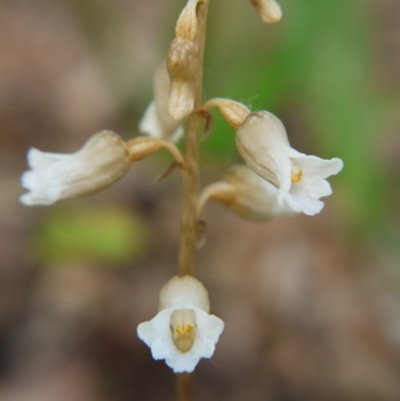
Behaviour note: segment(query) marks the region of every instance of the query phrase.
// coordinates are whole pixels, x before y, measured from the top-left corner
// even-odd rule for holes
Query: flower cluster
[[[250,169],[263,179],[258,179],[245,168],[235,170],[235,175],[230,172],[224,181],[228,181],[229,187],[215,184],[204,190],[199,205],[200,212],[206,200],[211,199],[221,202],[229,207],[238,214],[253,219],[264,220],[281,214],[296,213],[303,213],[311,216],[320,212],[325,204],[319,198],[329,196],[332,192],[331,188],[326,179],[330,176],[336,174],[343,168],[343,161],[337,158],[327,160],[301,153],[291,147],[283,124],[278,118],[268,111],[251,112],[243,105],[229,99],[215,98],[205,103],[201,109],[202,113],[208,113],[211,108],[217,107],[225,119],[236,131],[236,145],[240,154]]]
[[[338,157],[327,160],[301,153],[291,147],[282,121],[268,111],[251,111],[244,105],[231,99],[213,98],[201,105],[202,61],[203,56],[207,0],[188,0],[176,24],[176,36],[172,41],[167,55],[153,75],[153,99],[147,108],[139,124],[139,131],[146,135],[126,141],[112,131],[103,131],[92,136],[80,150],[70,155],[42,152],[33,148],[28,151],[28,164],[31,169],[22,175],[22,186],[29,190],[19,199],[26,205],[49,205],[59,200],[87,195],[111,185],[127,173],[132,164],[162,149],[168,150],[181,170],[185,189],[192,192],[184,198],[189,205],[183,219],[182,238],[189,232],[187,241],[183,240],[181,248],[194,253],[197,223],[208,200],[219,202],[241,217],[258,221],[265,221],[280,215],[303,213],[311,216],[320,212],[324,205],[321,198],[331,195],[332,189],[326,178],[339,172],[344,164]],[[180,276],[173,277],[161,290],[159,312],[153,319],[138,326],[138,335],[150,348],[154,359],[162,359],[177,373],[193,371],[201,358],[211,358],[224,327],[222,320],[209,313],[210,308],[207,289],[190,274],[194,271],[189,263],[180,262]],[[236,146],[246,164],[231,167],[220,180],[204,188],[199,197],[197,193],[198,171],[197,163],[199,130],[203,118],[208,123],[212,119],[209,111],[216,107],[235,133]],[[273,0],[250,0],[264,22],[274,23],[282,17],[281,7]],[[183,123],[189,118],[188,146],[194,146],[184,158],[175,144],[184,134]]]

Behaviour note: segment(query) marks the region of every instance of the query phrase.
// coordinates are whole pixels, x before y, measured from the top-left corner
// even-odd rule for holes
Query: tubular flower
[[[80,150],[72,154],[44,153],[32,147],[28,152],[27,157],[30,170],[24,173],[21,178],[22,186],[30,191],[19,198],[24,205],[49,205],[59,200],[64,199],[78,197],[92,193],[112,184],[127,172],[131,164],[128,151],[122,139],[116,134],[110,131],[102,131],[92,136]]]
[[[201,358],[209,358],[214,354],[215,346],[224,327],[223,321],[215,316],[209,314],[209,302],[207,290],[198,280],[191,276],[185,276],[181,277],[175,276],[161,289],[160,296],[159,313],[150,321],[139,324],[137,331],[139,338],[151,348],[153,358],[157,360],[165,359],[167,365],[172,368],[175,373],[192,372]]]
[[[154,75],[153,85],[154,99],[147,108],[139,124],[139,130],[143,133],[147,134],[153,137],[169,140],[172,142],[176,142],[183,136],[183,127],[181,126],[182,120],[175,120],[170,114],[168,110],[168,104],[171,84],[165,61],[160,65],[157,69]]]
[[[342,160],[337,158],[326,160],[313,156],[306,155],[295,150],[290,146],[285,129],[281,121],[274,115],[266,111],[251,113],[237,129],[236,143],[238,150],[245,161],[255,172],[278,188],[277,198],[280,205],[287,204],[291,210],[309,215],[314,215],[320,212],[325,204],[319,198],[329,196],[332,192],[330,185],[326,180],[329,176],[339,173],[343,166]]]
[[[267,181],[262,178],[245,165],[237,165],[230,168],[224,176],[222,181],[214,183],[204,189],[199,201],[199,215],[205,203],[209,199],[223,204],[232,210],[235,214],[245,218],[257,221],[265,221],[277,216],[294,214],[294,211],[286,204],[280,205],[277,197],[278,189]]]

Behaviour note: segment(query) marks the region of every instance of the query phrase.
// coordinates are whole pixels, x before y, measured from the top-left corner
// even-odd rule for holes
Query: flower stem
[[[178,259],[179,269],[179,275],[194,275],[194,263],[198,231],[197,222],[197,209],[199,186],[199,152],[200,132],[201,124],[204,117],[195,111],[200,108],[201,104],[203,79],[203,62],[206,28],[208,5],[208,0],[204,0],[198,3],[197,14],[198,27],[197,38],[197,42],[200,52],[197,77],[194,100],[194,110],[189,118],[187,132],[186,157],[182,170],[183,180],[183,206],[181,222],[181,240]],[[177,375],[177,383],[178,401],[192,401],[192,379],[191,375],[187,373]]]
[[[179,275],[193,275],[194,271],[194,264],[197,236],[197,207],[199,180],[199,152],[200,130],[203,117],[195,111],[201,106],[202,88],[202,78],[204,47],[205,43],[206,25],[208,5],[208,0],[203,0],[198,3],[197,14],[198,28],[197,41],[200,52],[197,80],[196,82],[194,104],[194,111],[189,117],[187,133],[186,160],[183,170],[183,207],[181,225],[181,240],[179,254]]]
[[[190,374],[188,373],[177,374],[177,385],[178,401],[191,401],[192,399],[192,378]]]

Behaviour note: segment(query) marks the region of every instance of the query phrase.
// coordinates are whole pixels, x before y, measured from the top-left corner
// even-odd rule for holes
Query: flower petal
[[[285,128],[280,120],[271,113],[264,111],[251,113],[239,127],[237,131],[236,139],[237,149],[247,164],[259,175],[271,183],[279,189],[278,196],[278,202],[282,207],[284,195],[289,192],[291,185],[291,172],[292,164],[288,156],[288,151],[291,149],[288,140]]]
[[[33,169],[43,169],[58,161],[62,160],[71,156],[67,154],[68,155],[59,154],[55,153],[43,152],[35,148],[29,148],[27,155],[27,159],[29,167]]]
[[[143,341],[151,348],[156,340],[161,337],[166,337],[170,338],[170,328],[169,330],[171,314],[173,313],[173,309],[167,309],[160,312],[150,321],[139,324],[137,331],[138,337]],[[172,345],[172,339],[171,342]]]
[[[196,338],[193,346],[191,350],[185,353],[180,352],[174,347],[171,351],[171,357],[166,359],[167,365],[173,369],[175,373],[192,372],[198,363],[202,358],[210,358],[213,354],[215,350],[215,345],[218,340],[220,335],[224,328],[224,324],[222,320],[213,315],[210,315],[198,308],[193,308],[196,314],[197,328]]]
[[[188,309],[199,308],[207,312],[209,311],[209,300],[207,291],[201,282],[191,276],[187,275],[182,277],[175,276],[163,287],[160,293],[160,310],[169,308],[178,309]]]
[[[183,135],[184,131],[179,121],[174,120],[171,116],[164,115],[163,119],[161,118],[160,111],[157,107],[156,102],[152,101],[149,105],[145,111],[143,116],[139,124],[139,131],[150,136],[169,140],[174,143],[178,141]],[[167,110],[164,112],[167,113]]]
[[[343,162],[340,158],[335,158],[328,160],[323,159],[316,156],[311,156],[303,154],[291,148],[290,149],[289,157],[291,158],[293,165],[299,168],[304,171],[306,171],[308,175],[315,175],[319,176],[324,179],[328,178],[329,176],[334,175],[338,173],[342,170],[343,166]]]
[[[301,212],[307,215],[312,216],[319,213],[322,209],[324,205],[322,201],[312,198],[307,192],[303,186],[293,185],[294,188],[285,196],[284,200],[289,206],[293,210],[297,212]]]
[[[206,337],[210,340],[215,344],[218,340],[224,328],[224,322],[219,318],[214,315],[210,315],[202,310],[197,308],[195,308],[198,330],[199,335]]]
[[[293,184],[294,188],[297,185],[303,186],[307,192],[312,198],[317,199],[328,196],[332,194],[332,190],[330,185],[327,181],[322,178],[318,176],[306,176],[297,184]]]

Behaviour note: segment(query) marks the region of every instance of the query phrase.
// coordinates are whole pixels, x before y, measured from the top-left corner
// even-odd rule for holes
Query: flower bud
[[[187,42],[177,38],[172,43],[169,50],[167,61],[167,66],[171,81],[171,88],[168,109],[171,116],[177,120],[181,120],[193,111],[196,82],[200,65],[200,54],[198,46],[196,42]]]
[[[196,40],[198,31],[197,12],[197,5],[204,0],[189,0],[179,16],[175,29],[176,37],[182,40],[192,42]]]
[[[176,37],[171,44],[167,58],[166,63],[171,82],[171,87],[168,108],[170,115],[177,120],[181,120],[193,111],[194,107],[194,99],[197,80],[199,76],[199,72],[201,68],[201,55],[198,40],[198,32],[197,9],[202,0],[189,0],[187,4],[180,15],[176,25]]]
[[[278,3],[274,0],[250,0],[253,5],[257,11],[260,15],[263,22],[268,23],[274,23],[279,22],[282,16],[282,12],[281,8]]]
[[[122,177],[128,170],[131,164],[127,149],[123,140],[116,134],[110,131],[103,131],[92,136],[80,150],[72,154],[44,153],[32,147],[29,151],[27,157],[30,170],[24,173],[21,178],[22,186],[31,191],[21,196],[20,201],[26,205],[49,205],[61,199],[74,198],[90,194],[110,185]]]
[[[154,74],[153,83],[154,100],[150,104],[146,110],[139,124],[139,128],[140,132],[147,134],[153,137],[160,138],[173,142],[177,142],[183,135],[182,120],[177,120],[172,117],[168,110],[168,105],[171,87],[170,80],[165,61],[163,61]]]

